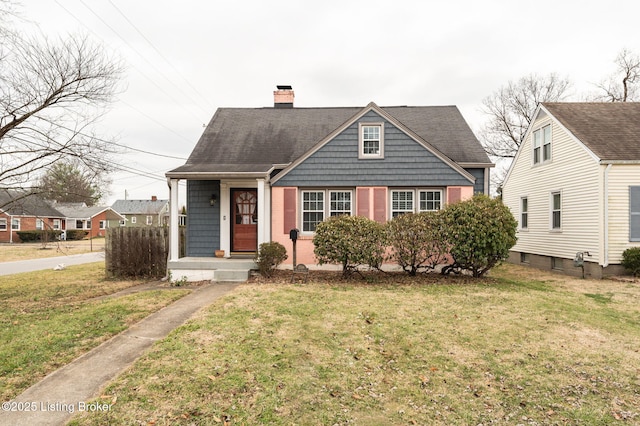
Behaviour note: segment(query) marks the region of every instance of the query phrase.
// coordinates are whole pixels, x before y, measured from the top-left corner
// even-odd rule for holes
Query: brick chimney
[[[277,88],[278,90],[274,91],[274,108],[293,108],[294,98],[294,92],[291,85],[278,85]]]
[[[157,201],[157,196],[153,195],[151,197],[151,201]]]

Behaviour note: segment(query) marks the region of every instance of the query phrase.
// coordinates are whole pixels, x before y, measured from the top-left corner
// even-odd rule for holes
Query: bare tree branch
[[[613,74],[595,86],[602,92],[592,97],[592,101],[621,102],[636,101],[640,99],[638,95],[638,85],[640,82],[640,56],[624,48],[618,55],[614,62],[618,68]]]
[[[106,55],[103,48],[90,42],[85,36],[74,35],[55,41],[44,38],[24,38],[13,32],[0,32],[0,156],[0,188],[19,188],[32,187],[34,183],[47,168],[59,161],[77,158],[93,175],[100,175],[111,169],[110,158],[114,151],[106,140],[95,137],[93,129],[118,91],[123,69],[121,62]],[[5,5],[10,5],[12,1],[0,0],[0,22],[9,15],[2,13]]]
[[[488,121],[481,131],[480,138],[488,154],[495,158],[514,158],[539,103],[544,102],[555,102],[564,100],[571,85],[570,81],[566,78],[561,78],[555,74],[550,74],[546,76],[531,74],[515,82],[511,81],[488,97],[484,99],[481,111],[488,115]]]

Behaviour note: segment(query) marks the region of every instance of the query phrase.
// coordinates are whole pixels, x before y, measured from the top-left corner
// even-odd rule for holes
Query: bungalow
[[[529,128],[508,172],[503,187],[503,200],[518,220],[518,240],[510,255],[510,261],[544,269],[551,269],[573,275],[583,275],[598,278],[624,272],[620,265],[624,249],[640,245],[640,103],[542,103],[536,110]]]
[[[290,231],[298,228],[297,261],[308,264],[315,263],[312,240],[317,224],[330,216],[345,214],[359,215],[383,222],[399,214],[440,209],[446,204],[469,198],[475,193],[489,193],[489,170],[493,165],[456,106],[413,107],[409,106],[381,107],[374,103],[361,107],[293,108],[294,94],[291,86],[279,86],[274,93],[274,106],[266,108],[222,108],[218,109],[185,164],[166,173],[171,188],[171,243],[169,267],[173,275],[193,279],[223,279],[215,273],[203,273],[216,250],[222,250],[226,259],[252,256],[262,242],[277,241],[286,246],[292,261]],[[188,212],[186,258],[178,259],[178,180],[186,180]],[[191,268],[201,271],[190,275]]]
[[[39,196],[20,190],[16,190],[0,189],[0,242],[9,243],[21,242],[17,232],[22,231],[51,229],[56,230],[64,230],[64,215]]]
[[[64,230],[85,230],[90,238],[99,237],[104,237],[110,221],[117,224],[125,218],[110,207],[106,206],[93,206],[89,207],[84,203],[56,203],[52,205],[65,216]]]

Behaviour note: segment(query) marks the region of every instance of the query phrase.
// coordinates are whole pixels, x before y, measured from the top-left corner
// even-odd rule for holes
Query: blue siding
[[[476,178],[476,181],[474,187],[474,193],[478,193],[485,194],[484,184],[484,180],[485,172],[489,174],[489,169],[479,168],[472,169],[464,169]],[[488,193],[485,195],[489,195]]]
[[[391,186],[407,186],[411,187],[424,186],[466,186],[470,184],[469,180],[438,158],[399,129],[372,111],[361,118],[359,122],[384,122],[384,159],[358,159],[358,122],[347,128],[274,184],[274,186]]]
[[[212,194],[216,194],[220,200],[220,185],[219,181],[197,181],[187,180],[187,237],[186,256],[201,257],[214,257],[214,251],[220,248],[220,209],[219,204],[212,207],[209,202]]]

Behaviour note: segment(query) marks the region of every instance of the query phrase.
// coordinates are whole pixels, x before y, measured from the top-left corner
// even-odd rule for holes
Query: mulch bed
[[[496,282],[491,277],[475,278],[465,275],[442,275],[438,273],[419,273],[415,277],[403,272],[364,271],[360,274],[354,273],[347,277],[342,277],[342,271],[327,271],[311,270],[306,278],[301,274],[295,274],[292,281],[293,270],[284,270],[280,269],[273,272],[272,277],[265,277],[256,272],[249,278],[248,283],[259,284],[288,284],[293,282],[299,284],[309,283],[334,285],[338,284],[361,285],[428,285],[441,284],[454,285],[488,283]]]

